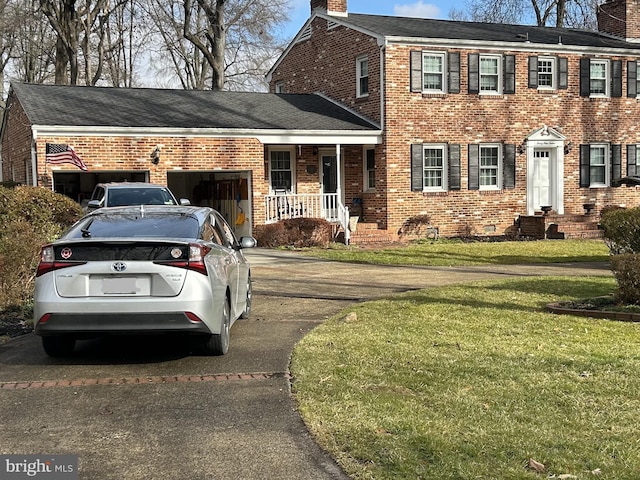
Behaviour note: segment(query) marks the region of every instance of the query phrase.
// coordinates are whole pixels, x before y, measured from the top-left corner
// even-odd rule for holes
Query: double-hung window
[[[362,56],[357,58],[356,62],[357,90],[357,98],[368,96],[369,92],[369,79],[368,56]]]
[[[481,94],[497,94],[501,93],[501,57],[497,56],[483,56],[481,55],[479,59],[479,89]]]
[[[607,144],[596,144],[590,145],[589,172],[590,187],[602,187],[608,185],[608,170],[609,172],[608,163],[609,153]]]
[[[290,193],[292,190],[293,181],[292,160],[292,155],[290,150],[270,150],[270,182],[272,191],[278,193]]]
[[[364,172],[364,190],[367,191],[375,189],[375,152],[374,148],[369,147],[365,147]]]
[[[446,145],[440,144],[425,144],[423,147],[423,187],[424,191],[443,191],[447,190],[447,152]]]
[[[501,176],[501,154],[499,145],[481,145],[479,149],[479,186],[480,190],[494,190],[500,188]]]
[[[431,93],[445,93],[445,53],[439,53],[423,52],[423,91]]]
[[[556,58],[552,57],[539,57],[537,62],[538,66],[538,89],[556,89],[555,71],[556,73]]]
[[[589,78],[590,86],[590,96],[603,97],[609,97],[609,76],[608,72],[609,68],[609,62],[605,60],[598,60],[592,59],[590,63],[590,74]]]

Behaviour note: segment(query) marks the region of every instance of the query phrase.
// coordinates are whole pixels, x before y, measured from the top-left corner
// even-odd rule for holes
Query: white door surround
[[[541,211],[540,206],[551,206],[553,210],[559,214],[564,214],[564,145],[566,137],[554,129],[544,126],[530,134],[525,140],[523,149],[526,156],[527,188],[527,215],[534,215],[536,211]]]

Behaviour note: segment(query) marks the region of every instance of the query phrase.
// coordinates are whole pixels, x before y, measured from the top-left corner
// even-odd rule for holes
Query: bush
[[[603,209],[601,216],[600,225],[603,230],[604,239],[609,249],[611,254],[640,253],[640,207],[627,209],[619,208],[609,208]]]
[[[404,221],[398,232],[398,235],[401,240],[409,238],[418,239],[422,237],[426,237],[430,234],[433,234],[430,229],[431,225],[431,216],[424,214],[410,217]]]
[[[620,255],[614,255],[611,259],[612,270],[616,279],[618,287],[617,297],[619,302],[628,305],[640,305],[640,254],[622,254]]]
[[[0,310],[24,305],[32,298],[35,273],[41,245],[54,240],[59,236],[82,215],[81,206],[69,198],[40,187],[21,187],[13,189],[0,187]]]
[[[254,232],[258,245],[266,248],[287,247],[303,248],[310,247],[318,247],[327,248],[331,240],[332,227],[326,220],[315,218],[297,218],[293,219],[282,220],[276,223],[272,224],[257,226]]]

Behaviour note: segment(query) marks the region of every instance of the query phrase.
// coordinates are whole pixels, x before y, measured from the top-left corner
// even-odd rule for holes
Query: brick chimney
[[[597,11],[598,31],[616,36],[631,42],[640,42],[640,0],[609,0],[597,7]]]
[[[317,10],[321,12],[336,16],[347,16],[347,0],[311,0],[311,11],[313,12]]]

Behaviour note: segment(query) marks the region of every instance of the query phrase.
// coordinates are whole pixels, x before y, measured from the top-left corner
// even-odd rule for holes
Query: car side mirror
[[[184,206],[191,205],[190,200],[189,200],[185,198],[180,198],[179,200],[179,204]]]
[[[257,246],[257,242],[255,238],[251,237],[244,236],[239,239],[240,249],[251,248],[255,247]]]
[[[87,204],[87,210],[90,211],[95,210],[101,208],[101,204],[100,200],[90,200]]]

